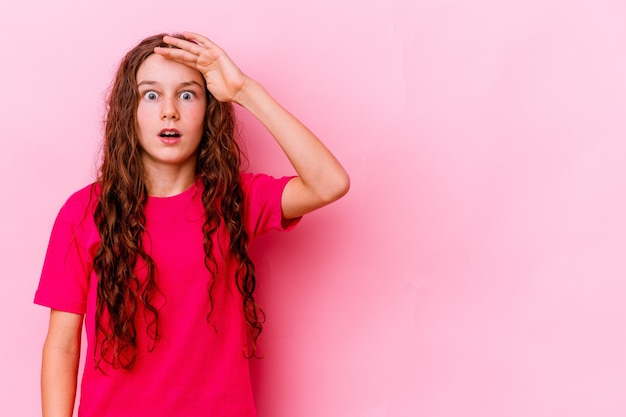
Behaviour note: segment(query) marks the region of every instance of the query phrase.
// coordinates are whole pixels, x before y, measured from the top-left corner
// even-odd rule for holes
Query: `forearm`
[[[47,342],[43,352],[41,383],[42,405],[43,417],[71,417],[73,412],[77,386],[77,377],[80,349],[76,349],[68,350],[54,346],[50,346]]]
[[[80,354],[82,323],[82,315],[64,312],[51,309],[49,329],[43,349],[41,381],[42,407],[42,417],[72,417],[77,387],[77,376]]]
[[[267,129],[271,133],[290,161],[302,181],[303,185],[313,192],[325,204],[333,201],[345,194],[349,186],[349,178],[345,170],[336,158],[312,132],[284,108],[258,83],[248,77],[243,87],[234,100],[253,114]]]

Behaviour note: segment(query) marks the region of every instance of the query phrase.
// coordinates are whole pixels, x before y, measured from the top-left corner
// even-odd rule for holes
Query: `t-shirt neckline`
[[[154,206],[175,205],[181,202],[186,200],[194,195],[198,189],[200,180],[196,179],[189,187],[180,193],[170,196],[162,197],[158,196],[154,196],[148,195],[147,202],[149,205]]]

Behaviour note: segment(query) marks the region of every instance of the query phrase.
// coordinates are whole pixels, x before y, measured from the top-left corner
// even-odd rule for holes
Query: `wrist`
[[[254,80],[246,76],[242,85],[242,86],[233,97],[232,102],[236,103],[242,107],[249,108],[253,101],[255,96],[262,87]]]

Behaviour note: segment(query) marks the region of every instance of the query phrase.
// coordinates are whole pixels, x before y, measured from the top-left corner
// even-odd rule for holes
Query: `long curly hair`
[[[143,311],[147,334],[151,342],[147,348],[154,349],[159,337],[159,312],[153,302],[159,290],[154,279],[156,265],[141,241],[146,222],[144,208],[148,196],[136,117],[138,103],[137,70],[156,47],[171,47],[163,42],[163,33],[145,39],[127,53],[121,62],[108,95],[102,163],[97,183],[101,188],[93,216],[102,241],[92,262],[98,278],[96,312],[96,343],[94,347],[97,367],[101,369],[102,360],[114,368],[132,369],[137,357],[137,312]],[[235,138],[235,117],[232,103],[218,102],[207,89],[206,123],[198,151],[196,174],[203,184],[202,198],[206,219],[203,225],[205,264],[212,277],[207,294],[211,307],[206,316],[209,322],[214,303],[212,292],[219,266],[214,257],[211,237],[223,222],[229,234],[230,242],[229,250],[238,263],[235,279],[237,287],[243,298],[243,310],[252,349],[244,350],[244,355],[249,358],[255,355],[257,341],[262,329],[264,314],[254,300],[255,270],[247,251],[248,236],[243,224],[243,193],[239,180],[240,166],[242,155]],[[140,260],[146,276],[138,277],[135,268]],[[174,36],[185,39],[181,34]]]

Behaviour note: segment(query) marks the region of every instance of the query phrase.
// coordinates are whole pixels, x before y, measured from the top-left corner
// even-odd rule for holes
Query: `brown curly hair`
[[[138,97],[136,74],[140,66],[156,47],[171,47],[163,42],[163,33],[145,39],[129,52],[121,62],[109,93],[103,149],[103,158],[97,183],[101,188],[94,214],[101,241],[93,262],[98,279],[96,310],[96,366],[101,369],[100,362],[104,361],[114,368],[132,369],[136,359],[137,339],[136,313],[143,306],[146,331],[152,343],[148,348],[153,350],[159,338],[159,310],[153,305],[154,297],[159,291],[154,279],[156,265],[142,243],[142,235],[145,230],[144,206],[148,196],[141,155],[136,116]],[[236,285],[243,298],[243,309],[252,348],[245,357],[255,356],[256,343],[261,332],[264,314],[254,300],[255,270],[247,251],[248,235],[243,225],[243,193],[239,180],[240,166],[242,155],[235,138],[235,117],[232,103],[218,102],[207,89],[206,123],[198,151],[196,174],[203,184],[202,200],[207,218],[203,224],[205,265],[213,277],[208,289],[211,311],[214,304],[212,292],[218,268],[213,253],[211,236],[223,222],[229,233],[230,243],[229,249],[239,264],[235,277]],[[146,266],[146,277],[138,277],[134,269],[140,259]],[[172,36],[185,39],[181,34]],[[208,311],[207,322],[212,314]]]

